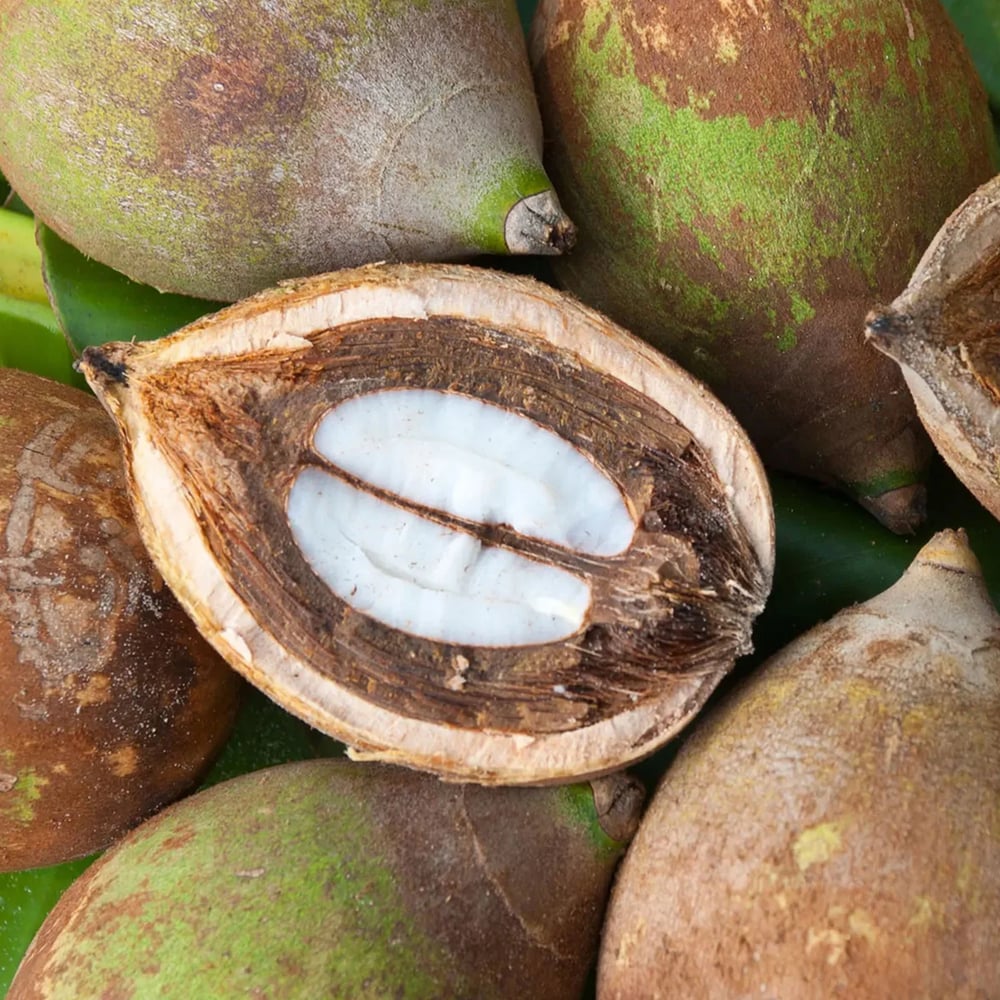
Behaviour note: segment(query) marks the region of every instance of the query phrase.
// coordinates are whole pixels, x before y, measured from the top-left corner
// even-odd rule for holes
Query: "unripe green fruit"
[[[558,252],[572,237],[572,226],[562,212],[540,165],[541,134],[523,36],[513,0],[350,0],[317,4],[296,0],[278,5],[230,0],[180,6],[161,0],[136,5],[115,0],[84,4],[69,0],[0,1],[0,168],[40,219],[88,255],[157,288],[213,299],[236,299],[282,279],[373,260],[440,258],[485,253]]]
[[[121,988],[136,997],[223,999],[254,996],[309,1000],[547,998],[578,998],[596,950],[599,926],[614,864],[637,823],[641,794],[633,780],[618,776],[587,784],[529,790],[451,784],[395,766],[321,760],[277,767],[224,782],[158,814],[100,859],[64,894],[37,936],[13,982],[8,1000],[35,998],[91,1000]]]
[[[769,0],[751,5],[699,0],[683,4],[601,0],[541,0],[531,41],[547,137],[548,165],[581,232],[577,249],[555,269],[563,284],[706,379],[741,420],[770,466],[841,486],[896,530],[912,529],[920,514],[919,479],[930,451],[900,376],[864,343],[864,317],[874,303],[895,298],[946,215],[994,172],[994,137],[984,91],[955,30],[937,0],[891,5],[878,0]]]

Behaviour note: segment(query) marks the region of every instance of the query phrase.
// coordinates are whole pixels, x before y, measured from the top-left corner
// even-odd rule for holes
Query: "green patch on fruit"
[[[539,165],[521,160],[515,160],[502,164],[497,173],[498,182],[491,186],[479,203],[477,215],[469,221],[466,236],[470,244],[481,248],[483,252],[502,255],[509,252],[504,237],[504,224],[509,213],[516,204],[525,198],[551,189],[551,182]]]
[[[34,803],[41,798],[43,788],[48,784],[48,780],[32,769],[19,771],[14,768],[11,776],[14,780],[5,782],[4,787],[8,790],[0,792],[0,815],[8,821],[24,825],[30,824],[35,818]],[[14,756],[8,752],[4,754],[2,768],[10,767]]]
[[[891,491],[913,485],[923,481],[922,470],[895,469],[882,472],[876,476],[864,481],[847,483],[844,488],[852,495],[858,497],[878,497]]]
[[[584,831],[587,835],[590,843],[599,857],[612,857],[622,852],[626,845],[609,836],[602,826],[596,810],[593,790],[588,783],[575,783],[561,787],[558,803],[572,828]]]
[[[615,122],[616,136],[601,138],[620,149],[621,180],[609,195],[616,203],[617,233],[602,232],[595,238],[617,245],[638,240],[640,254],[671,286],[676,325],[695,324],[710,336],[729,328],[732,315],[759,316],[762,287],[772,288],[772,300],[786,303],[775,320],[771,341],[780,352],[795,348],[801,330],[816,314],[810,303],[823,293],[831,263],[851,272],[856,289],[876,289],[883,260],[887,228],[906,215],[911,191],[906,179],[889,191],[875,172],[856,169],[857,162],[881,163],[888,148],[900,162],[917,165],[933,160],[946,171],[961,172],[967,160],[962,125],[976,117],[965,80],[943,81],[951,117],[934,116],[927,94],[930,42],[920,16],[912,14],[913,35],[903,53],[884,43],[886,83],[880,100],[858,83],[858,68],[829,69],[832,95],[827,106],[798,120],[777,115],[754,123],[746,115],[714,113],[710,94],[691,94],[688,106],[670,106],[666,77],[656,77],[647,69],[641,81],[617,12],[596,4],[587,11],[576,45],[574,93],[583,120]],[[804,30],[816,50],[841,28],[831,4],[810,4]],[[721,279],[729,290],[730,316],[718,304],[706,314],[705,288]],[[929,213],[942,220],[952,208],[950,191],[943,191]],[[913,105],[916,91],[922,125],[899,113],[900,101]],[[575,168],[585,178],[589,167],[585,150]],[[915,239],[907,267],[914,266],[922,244]],[[879,27],[875,17],[866,27],[871,39]]]
[[[92,863],[94,855],[58,865],[11,872],[0,872],[0,997],[5,996],[18,966],[31,941],[51,908],[74,879]]]
[[[324,823],[282,823],[271,815],[286,808],[285,802],[263,803],[242,826],[237,839],[221,846],[219,832],[188,808],[177,822],[168,815],[133,838],[120,859],[109,855],[106,866],[95,870],[91,892],[101,896],[101,906],[56,943],[55,961],[83,970],[94,988],[127,968],[139,994],[184,997],[193,978],[204,996],[250,995],[255,984],[287,982],[292,973],[304,984],[325,984],[339,995],[359,998],[392,995],[408,1000],[435,999],[441,982],[451,980],[449,958],[417,927],[398,891],[399,877],[383,859],[363,846],[378,844],[377,832],[360,793],[327,809]],[[86,920],[100,921],[100,933],[92,945]],[[229,956],[225,962],[211,963],[212,954]],[[150,962],[150,941],[155,941],[156,962]],[[387,955],[383,942],[393,943]]]

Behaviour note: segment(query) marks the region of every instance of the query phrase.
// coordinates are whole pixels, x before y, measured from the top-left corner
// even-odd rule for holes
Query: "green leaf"
[[[1000,0],[944,0],[944,6],[961,33],[978,72],[985,86],[994,112],[1000,112]]]
[[[755,654],[740,665],[744,671],[847,606],[870,599],[896,582],[925,542],[938,530],[963,528],[980,563],[993,600],[1000,606],[1000,524],[961,484],[941,459],[934,461],[928,480],[928,520],[914,536],[902,537],[888,531],[850,500],[791,477],[772,475],[771,480],[776,516],[777,554],[774,584],[768,603],[755,628]]]
[[[120,273],[84,255],[43,224],[39,223],[37,237],[42,257],[42,268],[51,303],[73,349],[79,354],[85,347],[112,341],[153,340],[163,336],[208,313],[219,309],[223,304],[159,291],[149,286],[135,282]]]
[[[86,388],[85,379],[73,369],[74,356],[50,306],[35,302],[28,302],[0,293],[0,366],[21,369],[79,388]]]

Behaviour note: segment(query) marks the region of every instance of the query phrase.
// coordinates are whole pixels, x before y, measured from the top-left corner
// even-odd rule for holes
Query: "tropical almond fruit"
[[[874,309],[867,318],[868,342],[898,363],[915,402],[918,413],[936,447],[958,477],[995,517],[1000,518],[1000,335],[996,306],[1000,291],[1000,175],[980,187],[951,214],[922,257],[905,290],[887,307]]]
[[[950,211],[995,172],[995,140],[986,96],[957,32],[937,0],[892,5],[876,0],[768,0],[748,5],[699,0],[683,4],[611,0],[540,0],[533,27],[532,51],[546,135],[546,163],[580,232],[577,248],[554,268],[559,282],[705,379],[745,426],[768,466],[842,487],[896,531],[911,531],[924,515],[923,473],[931,451],[898,371],[865,348],[864,319],[872,303],[891,299],[905,283],[919,255]]]
[[[463,0],[259,3],[234,0],[184,5],[158,0],[137,5],[114,0],[81,4],[73,0],[1,0],[0,13],[0,169],[39,218],[84,253],[156,288],[217,300],[234,300],[282,279],[375,260],[448,258],[483,253],[556,253],[572,242],[573,231],[541,166],[541,130],[523,36],[514,0]]]
[[[767,481],[743,430],[712,394],[677,366],[594,311],[535,280],[466,265],[377,265],[293,282],[243,301],[159,341],[87,348],[80,367],[122,432],[136,511],[149,552],[203,633],[231,664],[292,712],[362,752],[482,783],[543,783],[610,772],[653,751],[687,722],[749,643],[751,627],[769,592],[774,558],[773,515]]]
[[[93,853],[196,784],[224,744],[235,719],[242,681],[197,633],[146,554],[132,515],[116,430],[102,408],[89,394],[12,368],[0,372],[0,872],[49,865]]]
[[[879,596],[836,615],[786,647],[699,719],[658,788],[617,876],[602,944],[597,991],[602,1000],[671,997],[701,1000],[754,996],[801,1000],[943,997],[966,1000],[1000,995],[995,929],[1000,925],[1000,621],[963,532],[941,532],[924,546],[899,581]]]
[[[224,1000],[253,996],[323,1000],[522,1000],[526,997],[578,999],[596,955],[600,925],[613,869],[638,822],[643,790],[624,774],[554,789],[495,788],[450,784],[401,768],[333,759],[285,765],[241,776],[190,797],[141,826],[88,869],[65,893],[40,929],[11,986],[7,1000],[92,1000],[99,995]]]

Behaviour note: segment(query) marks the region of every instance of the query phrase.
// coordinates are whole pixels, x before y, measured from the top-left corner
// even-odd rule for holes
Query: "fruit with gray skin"
[[[593,959],[612,869],[637,823],[643,792],[623,774],[593,784],[544,789],[491,789],[447,783],[394,766],[325,760],[285,765],[233,779],[181,802],[140,827],[91,867],[63,896],[36,937],[13,982],[8,1000],[90,998],[123,989],[128,995],[174,997],[392,998],[578,998]]]
[[[656,792],[617,878],[602,945],[598,995],[613,1000],[673,995],[689,998],[772,996],[793,1000],[829,998],[946,997],[962,1000],[1000,995],[995,929],[1000,921],[1000,618],[986,591],[977,562],[961,532],[942,532],[929,541],[896,585],[811,631],[761,666],[696,726]]]
[[[995,171],[993,130],[985,95],[954,27],[936,0],[891,5],[874,0],[772,0],[751,6],[715,3],[657,4],[603,0],[541,0],[533,27],[532,52],[547,137],[546,163],[579,229],[578,248],[555,268],[561,283],[705,378],[746,427],[767,465],[841,487],[896,531],[911,530],[923,515],[923,474],[930,449],[898,371],[864,346],[864,319],[873,302],[890,300],[905,283],[922,251],[949,212]]]
[[[157,809],[193,787],[221,749],[234,723],[241,682],[199,635],[149,561],[131,513],[117,432],[100,405],[88,394],[24,372],[0,368],[0,648],[0,872],[54,864],[100,850]]]
[[[184,6],[153,0],[140,6],[115,0],[83,5],[69,0],[1,0],[0,5],[0,168],[40,219],[89,256],[161,289],[214,299],[234,300],[282,279],[382,259],[432,259],[486,253],[556,253],[572,242],[573,231],[540,165],[541,131],[520,21],[513,0],[343,0],[338,4],[218,2]]]

